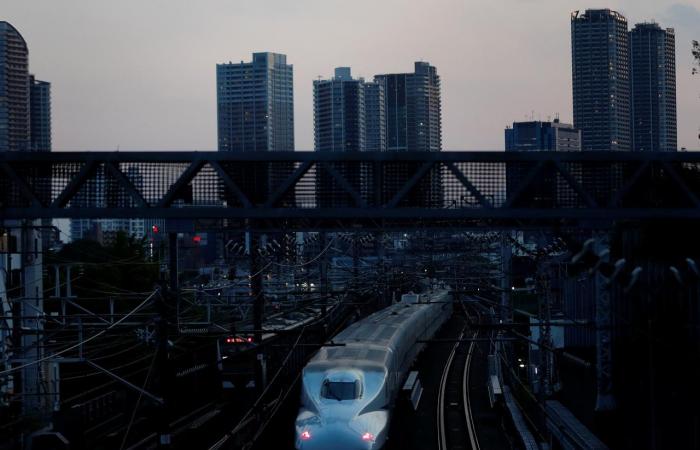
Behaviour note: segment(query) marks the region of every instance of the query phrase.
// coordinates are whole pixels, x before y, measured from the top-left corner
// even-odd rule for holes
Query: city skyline
[[[564,123],[572,121],[569,15],[573,10],[603,7],[619,11],[633,24],[655,20],[663,28],[676,28],[678,89],[678,146],[697,150],[698,84],[690,74],[692,31],[700,10],[679,2],[611,1],[605,3],[540,1],[509,7],[508,18],[498,12],[499,6],[478,2],[464,6],[452,1],[441,1],[424,14],[415,4],[405,4],[398,20],[390,20],[387,5],[376,5],[376,16],[368,18],[358,30],[364,38],[342,39],[354,25],[352,16],[335,23],[333,29],[311,17],[331,16],[338,11],[328,4],[310,14],[303,5],[246,5],[233,17],[234,7],[218,3],[207,11],[173,1],[160,17],[154,4],[140,7],[138,16],[124,20],[129,7],[84,7],[71,30],[50,26],[78,7],[69,2],[59,8],[47,2],[24,3],[10,0],[4,19],[16,26],[30,46],[30,71],[52,81],[54,150],[179,149],[215,150],[216,142],[215,63],[237,61],[256,51],[273,51],[286,54],[295,66],[295,138],[297,150],[313,149],[313,79],[339,65],[350,65],[357,76],[369,79],[376,73],[409,72],[414,60],[428,61],[439,69],[443,87],[443,146],[445,150],[502,150],[502,127],[525,118],[546,120],[558,113]],[[422,19],[444,24],[427,37],[408,36],[402,33]],[[256,33],[240,38],[265,19],[263,11],[272,11],[268,19],[282,28],[266,35]],[[478,40],[488,28],[502,31],[494,34],[488,47]],[[206,28],[196,27],[195,35],[184,29],[193,21],[208,21]],[[301,30],[310,20],[317,25],[316,34]],[[371,40],[380,32],[386,39],[379,47]],[[51,24],[40,19],[40,10],[52,18]],[[175,15],[177,20],[164,24]],[[403,37],[406,45],[397,45]]]

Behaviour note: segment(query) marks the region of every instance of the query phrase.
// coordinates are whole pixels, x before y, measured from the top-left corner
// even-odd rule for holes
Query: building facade
[[[384,88],[382,84],[374,82],[367,82],[362,79],[353,79],[349,67],[335,68],[335,76],[331,80],[314,80],[314,115],[315,151],[382,151],[386,149]]]
[[[335,68],[335,76],[328,80],[315,80],[313,84],[314,102],[314,147],[316,151],[331,152],[366,151],[366,111],[364,81],[360,79],[352,79],[350,67]]]
[[[386,124],[386,150],[391,151],[442,151],[441,118],[440,78],[435,67],[426,62],[416,62],[414,73],[384,74],[375,76],[375,81],[383,85],[385,98]]]
[[[51,151],[51,86],[49,82],[36,80],[34,76],[30,74],[30,142],[32,151]]]
[[[286,63],[286,55],[266,52],[253,54],[252,62],[217,64],[218,151],[294,151],[293,70],[293,66]]]
[[[384,84],[376,82],[364,82],[365,109],[365,124],[366,146],[366,151],[384,151],[387,149],[386,134],[386,110]]]
[[[539,121],[523,122],[517,122],[513,123],[512,128],[505,129],[505,147],[506,151],[581,151],[581,131],[573,127],[573,125],[561,123],[557,118],[552,122],[543,122]]]
[[[374,83],[367,83],[362,79],[353,79],[350,67],[340,67],[335,69],[334,77],[327,80],[315,80],[313,84],[314,100],[314,151],[325,152],[360,152],[369,150],[367,137],[369,116],[375,121],[383,115],[379,110],[383,110],[384,105],[376,101],[377,89],[369,94],[375,96],[369,106],[378,110],[369,112],[366,100],[368,90],[379,87]],[[324,207],[339,206],[351,201],[349,195],[332,175],[327,170],[316,168],[316,198],[317,204]],[[339,174],[361,195],[366,195],[369,181],[368,167],[360,163],[329,163],[335,172]],[[378,125],[373,122],[369,127]],[[376,130],[369,130],[376,134]]]
[[[7,22],[0,21],[0,151],[26,151],[30,149],[30,128],[29,75],[28,71],[29,61],[28,48],[26,42],[17,29]]]
[[[673,29],[662,29],[657,23],[646,23],[637,25],[630,33],[631,57],[632,121],[633,140],[632,145],[634,151],[677,151],[676,75],[675,54],[675,33]]]
[[[600,150],[630,151],[632,147],[629,53],[629,37],[627,21],[623,15],[609,9],[574,12],[571,16],[573,104],[574,126],[582,131],[582,147],[583,151]]]

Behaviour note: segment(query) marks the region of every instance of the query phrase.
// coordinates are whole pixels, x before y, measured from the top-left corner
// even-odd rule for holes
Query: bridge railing
[[[0,218],[117,218],[136,217],[150,218],[298,220],[405,220],[605,219],[700,218],[700,153],[546,152],[451,152],[427,153],[367,152],[353,153],[294,152],[227,153],[217,152],[69,152],[35,153],[0,152]]]

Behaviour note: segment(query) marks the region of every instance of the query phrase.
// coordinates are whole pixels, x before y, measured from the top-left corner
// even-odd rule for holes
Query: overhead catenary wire
[[[106,328],[87,338],[79,342],[64,349],[47,356],[38,359],[34,361],[28,362],[12,368],[0,371],[0,376],[37,364],[47,361],[75,349],[103,335],[108,331],[121,323],[148,303],[160,290],[156,289],[130,312]]]

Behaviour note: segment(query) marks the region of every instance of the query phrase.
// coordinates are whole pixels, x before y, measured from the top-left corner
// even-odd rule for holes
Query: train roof
[[[447,291],[438,291],[421,297],[424,303],[409,303],[403,302],[395,304],[377,312],[360,321],[353,324],[340,333],[333,339],[333,343],[343,345],[323,347],[309,362],[306,369],[325,369],[329,367],[341,365],[347,367],[369,368],[373,367],[382,368],[386,366],[391,353],[396,350],[407,334],[412,332],[413,324],[427,311],[433,308],[442,308],[441,304],[427,303],[428,300],[439,301],[447,295]]]

